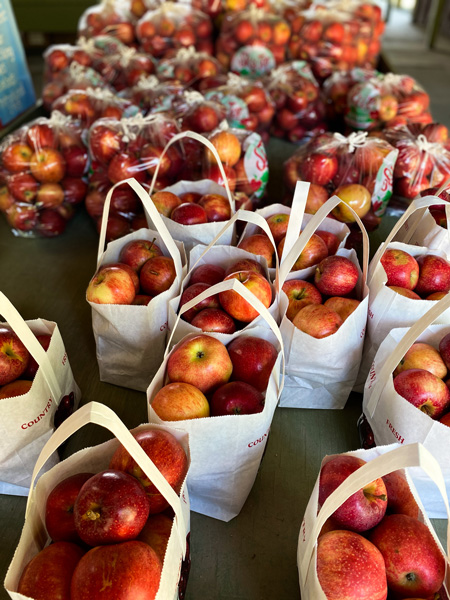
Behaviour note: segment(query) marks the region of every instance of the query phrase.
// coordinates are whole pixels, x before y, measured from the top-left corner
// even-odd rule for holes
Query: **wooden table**
[[[360,444],[356,423],[361,411],[361,395],[353,394],[342,411],[283,409],[276,410],[266,452],[254,486],[240,515],[227,524],[192,512],[191,529],[191,552],[192,564],[186,600],[291,600],[300,597],[296,561],[297,540],[301,521],[324,455],[358,449]],[[9,298],[25,319],[43,318],[58,322],[75,378],[82,391],[82,402],[99,401],[114,409],[127,426],[132,427],[146,421],[146,394],[100,382],[91,323],[91,310],[85,299],[86,287],[95,270],[98,236],[88,215],[81,210],[70,224],[64,235],[53,239],[26,239],[14,237],[2,215],[0,221],[0,288]],[[0,573],[2,582],[20,536],[24,516],[25,498],[0,495]],[[88,426],[71,438],[64,450],[65,457],[78,449],[104,441],[109,437],[107,432],[95,426]],[[280,161],[282,147],[278,146],[275,153]],[[0,598],[8,598],[6,591],[1,589]]]

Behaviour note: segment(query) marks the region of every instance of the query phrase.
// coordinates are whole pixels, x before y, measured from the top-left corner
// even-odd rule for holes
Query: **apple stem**
[[[89,510],[86,512],[86,516],[88,519],[93,521],[99,519],[101,515],[100,514],[100,513],[93,510]]]
[[[425,404],[420,407],[420,410],[431,417],[433,416],[433,412],[432,408]]]

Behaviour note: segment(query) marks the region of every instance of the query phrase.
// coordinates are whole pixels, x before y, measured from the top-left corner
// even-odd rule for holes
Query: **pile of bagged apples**
[[[321,586],[327,598],[355,597],[356,584],[363,595],[360,597],[383,600],[388,598],[442,598],[445,569],[445,558],[426,524],[422,521],[419,509],[404,473],[400,471],[394,471],[370,483],[348,498],[326,521],[318,539],[317,550],[317,575]],[[341,484],[346,478],[367,463],[363,459],[348,455],[337,455],[326,460],[321,468],[319,484],[319,504],[323,505],[325,501]]]
[[[28,597],[48,598],[52,597],[78,599],[98,596],[105,584],[105,564],[108,564],[108,583],[114,588],[126,589],[130,597],[155,598],[160,582],[165,553],[173,525],[173,513],[165,499],[123,446],[119,446],[111,458],[107,469],[98,473],[78,472],[63,479],[48,494],[45,506],[45,526],[52,543],[35,555],[23,570],[18,586],[18,592]],[[185,449],[172,433],[159,428],[145,426],[132,433],[136,440],[178,495],[188,471],[188,459]]]
[[[404,250],[388,248],[381,258],[381,263],[385,271],[387,278],[386,286],[395,292],[411,299],[439,300],[450,291],[450,262],[444,257],[430,253],[421,255],[416,258]]]
[[[205,334],[186,337],[173,349],[168,359],[165,378],[166,384],[156,393],[151,402],[152,408],[163,421],[177,421],[217,416],[255,414],[263,411],[265,402],[265,394],[270,376],[279,352],[270,341],[251,335],[242,335],[232,340],[227,346],[216,338]]]

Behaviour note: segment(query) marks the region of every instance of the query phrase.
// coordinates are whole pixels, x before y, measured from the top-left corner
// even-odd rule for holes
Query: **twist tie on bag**
[[[183,97],[188,105],[193,105],[197,103],[201,103],[205,102],[205,98],[204,97],[200,92],[193,90],[188,90],[184,91]]]
[[[175,59],[177,61],[184,61],[189,62],[197,53],[195,46],[192,45],[186,48],[180,48],[177,52]]]
[[[148,75],[150,76],[141,75],[135,86],[137,89],[142,90],[151,90],[156,89],[156,88],[159,84],[160,83],[158,79],[155,75]]]
[[[347,137],[337,132],[334,133],[333,136],[340,144],[344,144],[348,145],[348,152],[353,153],[357,148],[364,147],[367,143],[368,132],[362,131],[360,132],[353,132]]]
[[[226,85],[233,91],[241,91],[243,86],[244,81],[242,77],[232,72],[229,72],[227,76],[227,83]]]
[[[290,65],[281,65],[272,71],[271,76],[270,88],[277,86],[279,84],[285,84],[289,83],[290,75],[289,70],[290,72]],[[301,60],[296,62],[302,62]]]
[[[89,38],[89,39],[84,36],[81,36],[77,41],[77,46],[78,46],[84,51],[88,54],[92,54],[95,52],[96,48],[96,43],[94,38]]]
[[[137,50],[133,47],[124,47],[120,52],[119,62],[120,66],[124,68],[128,66],[133,59],[137,53]]]
[[[86,72],[86,70],[84,66],[79,63],[75,61],[74,61],[70,63],[69,68],[69,73],[72,78],[76,80],[77,79],[81,79],[85,76]]]
[[[135,140],[138,134],[144,126],[154,122],[163,118],[161,114],[151,114],[144,116],[140,113],[138,113],[134,116],[129,118],[123,118],[119,121],[124,131],[123,141],[127,143]],[[143,169],[137,169],[140,170],[145,170]]]
[[[253,24],[258,21],[263,20],[267,15],[266,11],[262,8],[258,8],[255,4],[252,3],[249,8],[248,11],[248,15]]]
[[[50,117],[51,126],[58,129],[62,129],[70,126],[73,122],[70,116],[64,114],[58,110],[52,110]]]
[[[179,4],[169,1],[164,3],[156,10],[166,15],[166,14],[173,15],[183,17],[192,12],[192,5]]]
[[[392,90],[397,88],[402,85],[403,75],[396,74],[392,73],[387,73],[382,79],[382,83],[387,86]]]
[[[440,143],[436,142],[429,142],[425,135],[419,134],[417,137],[416,144],[419,150],[432,154],[434,157],[440,154],[444,154],[444,148]]]

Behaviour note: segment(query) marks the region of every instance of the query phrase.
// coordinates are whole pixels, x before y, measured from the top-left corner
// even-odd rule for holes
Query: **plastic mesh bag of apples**
[[[229,13],[224,16],[220,32],[216,42],[216,57],[226,69],[242,75],[257,78],[268,73],[274,68],[285,61],[287,45],[291,34],[290,26],[282,17],[266,11],[251,4],[248,9]]]
[[[345,117],[346,124],[354,129],[363,130],[383,129],[389,127],[414,123],[431,123],[432,119],[429,109],[430,98],[427,92],[411,76],[388,73],[357,84],[351,88],[348,97],[348,111]]]
[[[264,83],[259,81],[254,81],[249,78],[240,76],[233,73],[228,73],[226,84],[206,90],[204,94],[206,99],[219,102],[226,107],[226,119],[231,128],[242,128],[251,131],[256,131],[263,136],[264,141],[268,141],[268,133],[275,111],[274,105]]]
[[[119,97],[116,93],[103,88],[97,87],[98,88],[76,89],[70,89],[66,93],[55,100],[52,104],[52,111],[56,110],[69,117],[78,121],[86,131],[96,120],[103,118],[115,119],[128,118],[132,117],[139,113],[139,108],[133,104],[130,100]]]
[[[5,138],[0,147],[0,211],[3,212],[14,234],[18,236],[29,237],[41,236],[52,237],[63,233],[77,206],[84,202],[87,191],[87,185],[83,178],[88,169],[88,153],[82,138],[82,129],[80,123],[54,110],[50,118],[41,117],[29,123]]]
[[[81,396],[80,391],[74,379],[63,341],[56,323],[42,319],[25,321],[4,294],[0,293],[0,313],[7,321],[0,323],[0,400],[2,427],[2,434],[0,442],[0,491],[5,494],[28,495],[34,465],[43,447],[54,431],[77,407]],[[57,454],[52,454],[47,470],[58,461]]]
[[[427,124],[409,124],[387,129],[383,132],[386,140],[399,151],[394,170],[394,194],[409,201],[429,189],[440,186],[450,179],[450,146],[448,142],[448,130],[445,125],[437,123]]]
[[[285,185],[292,194],[297,180],[309,181],[311,185],[309,202],[311,209],[307,205],[306,212],[315,212],[333,193],[339,196],[344,203],[334,209],[333,216],[342,222],[351,223],[355,221],[353,215],[347,211],[347,206],[351,206],[363,221],[369,231],[379,224],[379,218],[384,212],[392,194],[392,175],[398,151],[385,140],[367,136],[366,132],[356,133],[345,136],[339,133],[326,133],[314,137],[311,141],[297,150],[283,165]]]
[[[444,479],[436,457],[420,444],[392,445],[325,457],[303,518],[298,539],[297,562],[301,595],[306,600],[317,600],[356,596],[361,600],[384,600],[388,597],[409,598],[438,598],[444,600],[448,598],[448,549],[444,550],[422,503],[424,495],[416,489],[412,479],[413,473],[422,472],[439,495],[443,517],[450,520],[450,512]]]
[[[127,46],[132,46],[136,44],[135,27],[137,19],[129,9],[127,3],[122,0],[102,0],[98,5],[90,7],[84,11],[79,20],[77,28],[78,34],[87,38],[91,38],[100,35],[108,35],[115,37]]]
[[[156,58],[173,57],[178,49],[193,46],[199,51],[204,51],[213,56],[213,43],[212,39],[213,29],[212,22],[209,16],[187,4],[170,2],[165,2],[160,6],[147,12],[141,17],[136,26],[136,34],[142,49]]]
[[[327,128],[324,121],[325,115],[325,107],[320,96],[319,86],[306,62],[298,60],[286,63],[273,70],[267,77],[264,83],[275,106],[275,114],[271,131],[272,135],[287,139],[292,142],[304,141],[306,137],[311,137],[315,134],[324,132]]]
[[[198,89],[204,79],[213,78],[223,73],[223,68],[217,59],[206,52],[196,50],[194,46],[186,48],[180,48],[172,58],[163,59],[158,63],[157,74],[160,81],[176,81],[184,85],[194,89]]]
[[[375,47],[370,45],[374,35],[374,27],[372,23],[362,20],[353,13],[352,6],[331,3],[326,5],[314,4],[299,14],[296,23],[297,33],[293,34],[289,43],[289,58],[294,59],[303,59],[309,63],[316,79],[321,83],[335,71],[351,69],[355,67],[366,67],[373,66],[379,51],[379,44]]]
[[[188,436],[179,430],[146,424],[129,431],[112,410],[98,403],[92,402],[80,409],[59,428],[46,444],[36,462],[33,480],[50,455],[70,436],[88,424],[96,424],[110,431],[115,438],[102,444],[80,450],[45,473],[32,488],[26,510],[26,518],[18,546],[5,578],[5,587],[10,596],[16,600],[33,597],[46,598],[55,597],[78,599],[104,594],[106,589],[120,590],[131,598],[144,597],[150,600],[184,600],[190,567],[189,539],[190,523],[190,507],[186,481],[190,460]]]

